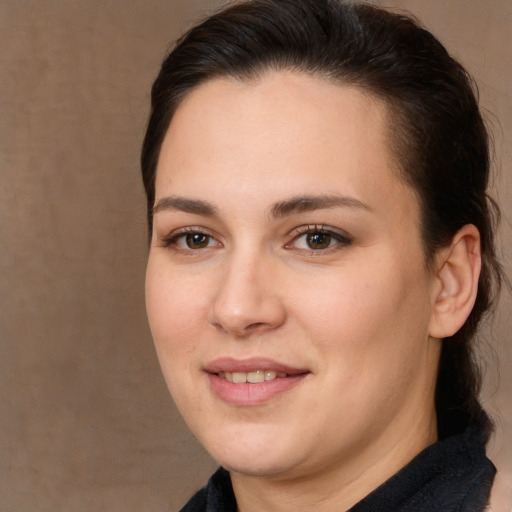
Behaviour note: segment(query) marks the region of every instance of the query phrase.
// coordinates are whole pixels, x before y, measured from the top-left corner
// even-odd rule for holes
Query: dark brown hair
[[[480,232],[483,263],[476,303],[464,326],[453,336],[444,340],[438,375],[436,398],[440,438],[461,430],[465,425],[484,415],[479,401],[480,372],[474,357],[473,342],[478,324],[497,296],[502,274],[494,249],[494,215],[498,210],[487,194],[490,162],[488,134],[480,113],[472,79],[460,64],[451,57],[437,39],[410,17],[364,4],[348,4],[334,0],[253,0],[236,4],[212,16],[183,36],[165,60],[152,89],[152,109],[142,150],[142,171],[147,200],[149,232],[151,237],[155,176],[161,145],[176,108],[188,93],[202,83],[213,78],[226,76],[252,81],[270,70],[294,70],[341,84],[358,86],[384,101],[388,105],[390,146],[395,153],[402,177],[417,193],[422,211],[421,224],[427,264],[431,263],[437,250],[449,243],[456,232],[466,224],[474,224]]]

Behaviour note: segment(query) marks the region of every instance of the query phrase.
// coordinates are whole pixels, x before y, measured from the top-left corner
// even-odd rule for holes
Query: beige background
[[[214,465],[191,438],[173,406],[161,377],[145,318],[143,288],[146,245],[143,192],[139,177],[138,158],[148,107],[149,88],[168,44],[204,10],[222,2],[205,0],[0,0],[0,381],[0,509],[4,512],[79,511],[174,511],[207,477]],[[504,256],[510,273],[512,200],[512,0],[399,0],[385,3],[415,12],[475,74],[481,86],[482,103],[495,130],[497,164],[502,173],[495,187],[504,212]],[[496,393],[497,369],[490,357],[487,391],[489,409],[501,411],[498,434],[490,449],[507,482],[512,482],[512,363],[510,299],[507,295],[492,333],[493,346],[501,361],[501,385]]]

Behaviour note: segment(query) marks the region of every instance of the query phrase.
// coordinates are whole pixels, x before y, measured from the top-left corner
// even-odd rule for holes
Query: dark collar
[[[427,448],[391,478],[350,509],[351,512],[482,512],[487,505],[490,492],[496,469],[490,460],[486,457],[485,444],[488,434],[482,430],[487,421],[487,417],[483,415],[481,421],[467,427],[465,431],[442,440]]]

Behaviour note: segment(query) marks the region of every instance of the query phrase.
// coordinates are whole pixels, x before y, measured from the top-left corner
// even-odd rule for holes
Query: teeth
[[[247,373],[241,372],[233,372],[232,374],[233,382],[236,383],[243,383],[247,382]]]
[[[265,374],[263,370],[260,370],[256,371],[247,373],[247,382],[253,383],[257,383],[264,382],[265,378]]]
[[[261,382],[273,380],[277,378],[284,378],[288,375],[284,372],[278,372],[271,370],[256,370],[249,372],[220,372],[218,375],[223,378],[230,382],[237,383],[261,383]]]
[[[266,381],[275,379],[277,375],[277,374],[275,371],[267,370],[263,373],[265,373],[265,379]]]

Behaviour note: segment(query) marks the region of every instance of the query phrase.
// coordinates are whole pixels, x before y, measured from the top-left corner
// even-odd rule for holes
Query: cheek
[[[384,268],[376,262],[368,261],[359,267],[352,266],[334,275],[304,280],[297,286],[293,308],[296,312],[295,317],[309,333],[317,348],[323,352],[340,356],[349,374],[354,365],[369,364],[370,359],[374,360],[377,368],[385,366],[381,361],[392,359],[398,363],[397,353],[401,354],[418,341],[418,336],[426,337],[428,313],[425,300],[425,283],[419,272],[414,273],[402,271],[400,266],[388,264],[392,259],[387,258],[388,265]],[[302,290],[307,290],[306,294],[298,294]],[[425,326],[425,334],[420,330]]]
[[[191,286],[185,281],[181,280],[169,272],[163,271],[158,264],[149,259],[146,277],[146,307],[150,327],[159,359],[166,378],[171,367],[178,366],[185,369],[190,363],[189,355],[193,352],[200,338],[199,333],[202,324],[199,319],[204,316],[205,306],[201,302],[202,295],[197,291],[197,287]]]
[[[340,338],[350,341],[347,335],[357,336],[359,344],[361,339],[365,339],[376,325],[380,325],[389,317],[398,299],[388,292],[388,286],[377,276],[369,276],[367,271],[352,269],[350,271],[337,273],[302,281],[297,288],[292,308],[298,312],[296,316],[301,320],[323,339],[331,337],[335,339]]]

